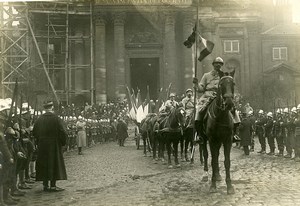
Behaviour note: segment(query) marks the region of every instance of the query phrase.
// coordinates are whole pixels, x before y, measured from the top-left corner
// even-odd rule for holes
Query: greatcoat
[[[38,154],[37,152],[36,171],[36,181],[53,180],[66,180],[67,178],[66,170],[64,161],[63,157],[63,153],[62,146],[65,146],[66,143],[67,133],[62,121],[58,116],[50,112],[46,112],[46,113],[39,117],[34,126],[33,130],[33,134],[37,141],[37,146]]]

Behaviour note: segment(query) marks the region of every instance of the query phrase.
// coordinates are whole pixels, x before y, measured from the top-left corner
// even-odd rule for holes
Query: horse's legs
[[[192,146],[193,130],[191,128],[187,128],[184,134],[184,139],[185,143],[184,145],[185,159],[188,163],[190,160],[188,156],[188,152],[189,146],[190,144],[192,148]]]
[[[199,144],[199,148],[200,158],[200,164],[203,165],[204,163],[204,156],[203,158],[204,154],[204,151],[203,144]],[[208,156],[208,153],[207,154]]]
[[[152,150],[153,154],[153,159],[155,160],[157,157],[156,153],[157,147],[157,134],[156,133],[152,133],[152,138],[153,136],[152,140],[153,138],[153,146]]]
[[[211,154],[212,175],[210,190],[211,194],[212,193],[216,192],[216,186],[217,176],[219,169],[218,161],[219,155],[219,150],[221,146],[221,142],[215,141],[213,142],[211,141],[209,142]]]
[[[179,139],[177,138],[181,138],[181,135],[182,134],[174,134],[172,141],[175,153],[175,164],[177,167],[181,167],[180,166],[178,159],[178,149]],[[179,135],[180,135],[180,136],[176,136]]]
[[[168,157],[168,164],[170,168],[172,166],[171,161],[171,155],[172,151],[170,138],[169,134],[166,134],[166,142]]]
[[[203,148],[200,150],[202,150],[201,152],[203,153],[204,163],[204,171],[207,172],[208,172],[208,151],[207,144],[207,140],[203,140],[203,144],[199,147]]]
[[[180,141],[180,145],[181,157],[181,161],[184,161],[184,143],[185,145],[184,136],[180,134],[179,133],[180,137],[179,135],[180,140],[178,141]]]
[[[146,135],[148,134],[143,133],[142,135],[143,141],[144,155],[145,157],[147,154],[147,144],[146,137],[147,139]]]
[[[199,147],[200,157],[202,152],[204,159],[204,171],[205,173],[202,179],[202,181],[207,182],[208,180],[208,153],[207,144],[207,140],[203,140],[203,141],[204,142],[199,144]]]
[[[224,164],[226,172],[226,180],[227,190],[227,194],[232,194],[236,193],[234,192],[234,188],[231,183],[230,170],[230,163],[231,165],[230,159],[230,155],[232,143],[230,142],[224,144]]]

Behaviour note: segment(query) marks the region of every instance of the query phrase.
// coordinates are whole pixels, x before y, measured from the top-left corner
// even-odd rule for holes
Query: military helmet
[[[298,110],[300,110],[300,104],[298,104],[297,109]]]
[[[263,110],[259,110],[258,114],[263,114],[264,113]]]
[[[276,113],[278,114],[282,114],[282,109],[277,109]]]
[[[297,113],[297,111],[296,107],[293,107],[291,110],[292,113]]]
[[[267,117],[273,117],[273,116],[272,112],[268,112],[267,115]]]
[[[213,63],[211,64],[218,63],[222,63],[220,64],[224,65],[224,62],[222,58],[220,57],[216,57],[213,61]]]
[[[175,97],[175,93],[172,93],[168,96],[171,97]]]
[[[288,113],[288,108],[286,108],[282,111],[285,113]]]
[[[191,92],[193,92],[193,90],[189,88],[186,90],[186,93]]]
[[[253,111],[251,109],[248,113],[248,115],[253,115]]]

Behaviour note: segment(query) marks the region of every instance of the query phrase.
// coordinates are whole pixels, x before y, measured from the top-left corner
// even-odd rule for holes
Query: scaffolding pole
[[[65,82],[66,100],[67,104],[69,104],[69,90],[71,89],[69,84],[68,82],[72,80],[69,77],[69,45],[69,3],[67,3],[66,14],[66,38],[65,45],[66,43],[65,50]]]
[[[57,104],[59,105],[60,102],[57,95],[54,87],[52,83],[49,75],[43,58],[39,47],[36,39],[32,28],[29,20],[28,16],[26,17],[27,23],[29,28],[34,42],[40,59],[42,63],[44,71],[49,82],[51,88],[56,100]]]
[[[91,47],[90,45],[91,51],[90,50],[91,54],[91,85],[91,105],[95,104],[94,103],[95,88],[94,87],[94,48],[93,44],[94,45],[93,28],[93,21],[92,2],[90,2],[90,41]]]

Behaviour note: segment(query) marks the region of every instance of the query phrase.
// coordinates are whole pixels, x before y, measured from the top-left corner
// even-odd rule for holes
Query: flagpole
[[[199,0],[196,0],[196,20],[195,37],[196,35],[195,42],[195,54],[194,59],[195,57],[194,64],[194,78],[197,78],[197,74],[198,58],[198,48],[199,40],[198,36],[199,32],[198,33],[199,27]],[[193,109],[194,116],[193,114],[195,120],[196,114],[196,105],[197,91],[197,87],[195,87],[194,90],[194,111]],[[195,146],[194,144],[196,143],[193,143],[192,151],[191,156],[191,163],[193,163],[194,159]],[[193,126],[193,130],[194,140],[195,141],[197,137],[197,134],[195,130],[195,126]]]

